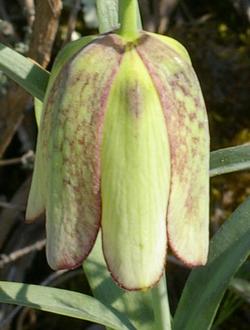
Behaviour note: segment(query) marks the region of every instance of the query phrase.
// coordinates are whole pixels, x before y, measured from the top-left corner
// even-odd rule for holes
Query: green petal
[[[169,242],[176,255],[186,263],[192,266],[206,263],[208,248],[209,191],[209,135],[206,111],[198,80],[188,60],[178,53],[172,43],[167,41],[163,42],[158,37],[146,36],[138,47],[138,51],[149,71],[156,87],[157,87],[164,110],[168,133],[171,153],[171,188],[167,215]]]
[[[102,228],[103,248],[106,261],[113,277],[122,287],[132,290],[150,287],[159,280],[164,268],[167,247],[166,226],[166,217],[167,205],[170,183],[170,160],[166,126],[160,101],[150,76],[133,46],[128,46],[109,96],[107,112],[105,117],[101,153],[101,169],[102,215]]]
[[[52,85],[46,102],[40,130],[40,138],[38,146],[38,154],[41,152],[47,165],[46,196],[45,196],[47,240],[47,256],[50,266],[55,269],[66,268],[73,268],[79,265],[88,254],[94,243],[100,224],[100,159],[99,154],[100,138],[105,105],[112,80],[119,66],[120,54],[116,49],[109,46],[112,41],[112,37],[99,38],[78,52],[63,68]]]
[[[43,146],[41,142],[41,135],[45,135],[49,133],[40,132],[40,128],[39,130],[35,163],[31,187],[29,195],[26,213],[26,221],[31,222],[37,218],[41,214],[45,211],[45,199],[47,192],[47,165],[48,161],[47,148],[47,143]],[[52,86],[61,69],[70,58],[78,51],[96,38],[95,36],[88,36],[72,42],[66,45],[59,53],[56,59],[50,76],[49,85],[46,92],[45,99],[45,105],[46,103]],[[35,107],[43,107],[40,101],[36,99],[35,102]],[[46,123],[47,131],[51,129],[50,121]],[[40,110],[36,112],[36,117],[39,112],[39,119],[37,116],[37,122],[40,123]]]
[[[147,35],[149,35],[153,37],[154,38],[158,39],[164,43],[178,54],[182,59],[182,61],[185,61],[191,64],[191,60],[189,55],[186,49],[181,43],[176,40],[172,38],[167,36],[154,33],[148,33],[147,31]]]

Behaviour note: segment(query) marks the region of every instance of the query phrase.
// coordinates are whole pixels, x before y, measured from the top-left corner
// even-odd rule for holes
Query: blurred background
[[[250,0],[139,0],[144,29],[169,35],[180,41],[188,50],[201,84],[208,112],[211,136],[211,150],[250,142]],[[24,214],[33,166],[37,131],[33,109],[33,99],[0,71],[0,279],[5,280],[54,285],[91,294],[86,280],[80,270],[52,273],[47,264],[44,251],[44,218],[30,225],[24,224]],[[0,0],[0,41],[26,56],[30,57],[49,71],[58,52],[67,42],[98,31],[98,21],[94,0]],[[211,236],[236,207],[250,194],[250,173],[246,171],[238,173],[225,175],[212,179],[211,192]],[[0,329],[84,329],[102,329],[86,322],[4,305],[0,309]],[[250,322],[250,298],[249,287],[239,287],[232,284],[225,295],[222,306],[218,313],[214,329],[237,330],[248,330]],[[171,255],[168,270],[171,309],[174,311],[189,271]],[[249,262],[240,270],[243,277],[250,279],[250,267]]]

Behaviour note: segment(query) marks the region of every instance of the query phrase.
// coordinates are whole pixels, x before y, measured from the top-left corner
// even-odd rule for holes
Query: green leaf
[[[42,116],[43,102],[36,98],[34,98],[34,105],[35,115],[36,121],[38,128],[39,128],[41,117]]]
[[[230,283],[230,289],[231,289],[246,301],[249,303],[250,303],[250,281],[248,281],[244,279],[238,278],[234,278]]]
[[[67,316],[102,324],[108,327],[119,330],[120,329],[133,329],[133,328],[127,319],[123,317],[115,315],[115,313],[94,298],[77,292],[70,291],[42,286],[19,283],[0,281],[0,302],[19,305]]]
[[[221,149],[211,152],[210,157],[210,175],[211,177],[219,175],[238,171],[243,170],[250,169],[250,144],[243,144],[243,145],[227,148]]]
[[[101,33],[105,33],[118,28],[119,27],[118,18],[118,0],[96,0],[97,11],[98,15],[99,27],[99,32]]]
[[[105,33],[119,28],[118,9],[118,0],[96,0],[97,11],[99,24],[99,32],[101,33]],[[138,20],[138,28],[141,29],[142,27],[141,19],[139,10],[139,6],[138,8],[138,14],[137,12]]]
[[[94,248],[88,258],[83,264],[84,270],[93,293],[95,297],[107,306],[114,308],[119,312],[119,315],[126,315],[136,329],[145,330],[150,330],[154,329],[154,317],[152,307],[152,299],[150,289],[144,292],[138,291],[131,292],[123,290],[116,285],[111,278],[105,263],[102,251],[100,234],[95,244]]]
[[[167,289],[166,276],[164,275],[161,279],[157,286],[151,289],[152,295],[153,304],[152,305],[154,311],[155,321],[155,328],[158,329],[170,330],[172,329],[171,324],[172,319],[169,308],[168,294]]]
[[[193,270],[190,275],[183,291],[174,319],[173,330],[205,330],[210,329],[221,300],[233,276],[249,255],[250,251],[250,197],[245,202],[241,204],[228,220],[224,223],[220,229],[211,240],[209,256],[207,266]]]
[[[49,73],[41,67],[29,59],[21,55],[15,51],[8,47],[0,43],[0,69],[8,76],[15,81],[21,86],[29,93],[35,97],[42,101],[44,97],[49,77]]]

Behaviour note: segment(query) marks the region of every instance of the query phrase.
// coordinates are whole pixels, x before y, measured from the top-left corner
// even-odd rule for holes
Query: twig
[[[25,308],[20,314],[18,317],[16,324],[16,330],[23,330],[28,328],[30,329],[34,329],[37,321],[37,315],[35,311],[27,308]],[[25,322],[25,326],[24,324]]]
[[[10,232],[17,226],[21,219],[21,221],[23,221],[23,217],[21,213],[25,207],[27,201],[29,189],[30,189],[31,178],[29,178],[25,180],[16,192],[12,198],[9,203],[11,205],[17,205],[21,207],[16,207],[4,208],[0,213],[0,249],[2,249],[3,245],[7,242],[9,235]],[[22,207],[23,205],[23,209],[21,209]]]
[[[151,12],[149,2],[148,0],[140,0],[139,2],[140,6],[140,10],[142,15],[143,25],[144,29],[151,32],[155,32],[155,25],[154,18]]]
[[[167,257],[167,261],[183,268],[187,268],[187,266],[176,258],[175,256],[169,255]]]
[[[71,41],[71,37],[74,30],[75,30],[77,17],[79,10],[80,10],[81,0],[74,0],[72,4],[70,15],[68,21],[68,25],[66,39],[65,37],[64,44],[65,44],[70,41]]]
[[[0,160],[0,166],[7,166],[12,165],[21,164],[25,165],[31,161],[34,162],[34,152],[31,150],[29,150],[29,151],[20,157],[9,159],[4,160]]]
[[[180,3],[180,7],[184,15],[187,19],[190,22],[194,22],[194,18],[187,5],[185,2],[186,1],[181,1]]]
[[[20,5],[23,7],[23,11],[25,15],[27,18],[27,20],[29,28],[33,28],[32,27],[35,17],[35,9],[34,0],[19,0]]]
[[[38,241],[33,244],[20,249],[13,252],[8,255],[4,254],[0,254],[0,268],[2,268],[6,265],[17,260],[17,259],[21,258],[30,253],[35,251],[39,251],[43,249],[45,245],[45,239],[43,239]]]
[[[61,9],[62,7],[61,0],[40,0],[46,2],[47,2],[52,14],[53,14],[54,18],[58,18],[58,9],[62,10]],[[59,4],[60,8],[58,6]]]
[[[6,10],[4,1],[2,0],[0,0],[0,14],[2,19],[8,21],[9,21],[9,17]]]
[[[157,19],[158,23],[158,29],[157,27],[158,32],[162,34],[165,33],[168,28],[170,21],[170,19],[174,11],[178,4],[179,0],[161,0],[160,3],[160,5],[157,5],[159,9],[159,18]]]
[[[23,206],[11,203],[7,203],[7,202],[0,201],[0,208],[13,209],[21,211],[24,211],[25,209],[25,207]]]

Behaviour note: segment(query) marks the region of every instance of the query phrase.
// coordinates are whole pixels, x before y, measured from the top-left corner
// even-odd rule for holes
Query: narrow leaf
[[[101,33],[105,33],[119,28],[119,20],[118,5],[119,1],[117,0],[96,0],[97,11],[98,15],[99,27],[99,32]],[[139,6],[137,11],[138,19],[138,28],[141,29],[142,27],[141,19],[139,10]]]
[[[193,270],[186,284],[174,318],[173,330],[205,330],[210,329],[220,302],[233,276],[249,255],[250,251],[250,197],[245,202],[241,204],[228,220],[224,224],[211,240],[209,257],[207,266]]]
[[[126,319],[115,315],[116,314],[94,298],[77,292],[70,291],[36,285],[31,285],[19,283],[0,281],[0,302],[24,306],[53,313],[98,323],[114,329],[133,329],[133,328]]]
[[[119,27],[118,20],[118,0],[96,0],[97,11],[98,15],[99,27],[99,32],[101,33],[105,33],[118,28]]]
[[[149,290],[145,292],[137,291],[139,292],[128,292],[118,287],[111,278],[105,263],[102,251],[100,234],[97,239],[94,247],[90,255],[83,264],[83,267],[94,296],[104,304],[116,310],[122,315],[128,317],[131,322],[136,329],[145,330],[150,330],[154,329],[154,317],[152,307],[152,302],[151,291]]]
[[[221,149],[211,152],[210,159],[210,175],[211,177],[219,175],[238,171],[243,170],[250,169],[250,144],[245,144],[243,145]]]
[[[42,116],[43,102],[36,98],[34,98],[34,106],[35,114],[36,122],[39,129],[40,121]]]
[[[8,76],[15,81],[21,86],[29,93],[35,97],[42,101],[44,97],[49,77],[49,73],[37,64],[31,60],[25,57],[8,47],[0,43],[0,69]]]

